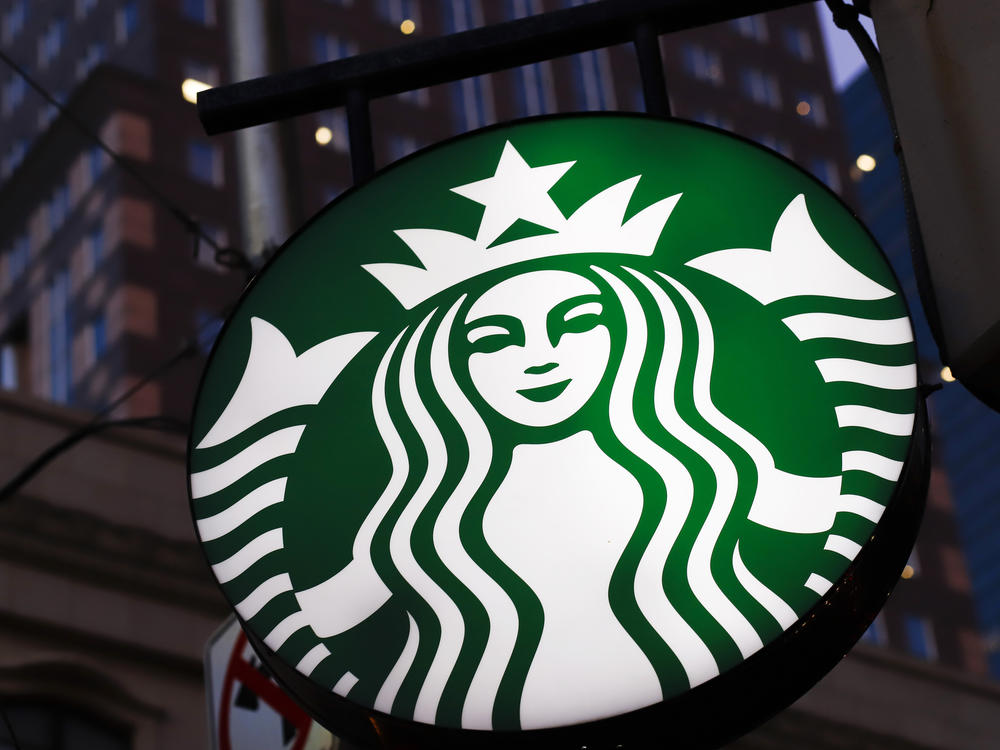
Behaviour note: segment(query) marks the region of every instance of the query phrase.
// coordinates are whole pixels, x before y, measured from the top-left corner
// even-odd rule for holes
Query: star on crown
[[[576,162],[530,167],[512,144],[507,140],[493,176],[453,188],[453,192],[483,205],[484,213],[475,239],[444,230],[429,228],[400,229],[394,232],[415,254],[422,266],[393,263],[375,263],[362,266],[394,295],[405,308],[410,309],[435,294],[456,284],[486,272],[522,261],[560,255],[597,252],[648,256],[652,254],[666,221],[682,194],[677,194],[650,205],[625,222],[624,215],[641,175],[624,180],[594,195],[567,218],[547,193]],[[491,245],[520,218],[554,231],[548,233]]]

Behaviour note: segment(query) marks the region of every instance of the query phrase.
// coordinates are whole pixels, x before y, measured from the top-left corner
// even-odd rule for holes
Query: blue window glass
[[[188,171],[191,177],[201,182],[218,187],[223,184],[222,154],[218,145],[202,140],[193,140],[188,143]]]
[[[215,4],[214,0],[182,0],[181,5],[181,11],[183,16],[188,19],[203,25],[214,25],[215,21]]]
[[[96,317],[92,323],[92,327],[93,337],[92,341],[93,349],[93,359],[97,360],[104,356],[107,350],[106,325],[106,317],[102,314]]]
[[[69,273],[63,269],[54,276],[50,288],[49,311],[50,368],[50,395],[53,400],[63,403],[68,402],[70,397],[72,324],[69,296]]]
[[[918,658],[929,661],[937,660],[937,650],[932,627],[930,621],[925,618],[914,615],[905,615],[903,619],[904,631],[908,651]]]

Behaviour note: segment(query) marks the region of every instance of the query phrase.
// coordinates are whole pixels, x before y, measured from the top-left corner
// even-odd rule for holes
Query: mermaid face
[[[545,270],[531,272],[505,280],[484,293],[471,307],[465,321],[468,340],[473,350],[468,363],[471,380],[488,405],[508,419],[527,426],[542,427],[557,425],[576,414],[589,400],[604,376],[610,356],[610,334],[602,319],[603,310],[600,290],[588,279],[566,271]]]

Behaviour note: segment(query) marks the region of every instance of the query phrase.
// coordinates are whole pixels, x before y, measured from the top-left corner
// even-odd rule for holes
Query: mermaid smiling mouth
[[[518,394],[534,402],[539,403],[552,400],[559,396],[568,386],[572,379],[571,378],[548,385],[517,390]]]

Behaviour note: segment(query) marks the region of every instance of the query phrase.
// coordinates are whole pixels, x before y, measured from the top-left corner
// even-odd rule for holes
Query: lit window
[[[804,29],[792,27],[785,27],[783,34],[783,40],[786,48],[790,53],[801,61],[808,62],[814,60],[814,54],[812,42],[809,33]]]
[[[136,0],[129,0],[117,10],[115,15],[116,41],[122,43],[130,39],[134,34],[138,27],[138,5]]]
[[[685,70],[693,77],[698,80],[709,82],[717,86],[723,84],[723,70],[720,57],[716,52],[708,50],[700,45],[694,44],[683,44],[682,49],[682,58]]]
[[[9,44],[23,31],[26,15],[26,0],[17,0],[4,15],[2,21],[2,39],[4,44]]]
[[[824,127],[827,123],[827,113],[824,100],[821,95],[813,92],[798,92],[795,97],[797,113],[805,120],[818,127]]]
[[[839,170],[836,163],[832,160],[818,157],[813,157],[809,163],[809,168],[811,172],[828,186],[832,190],[836,192],[840,191],[842,185]]]
[[[609,58],[606,48],[574,55],[571,59],[575,89],[580,108],[586,110],[612,110],[617,108],[617,104],[612,81]]]
[[[756,68],[743,68],[740,74],[740,84],[743,95],[756,103],[777,109],[781,104],[781,98],[778,83],[775,77]]]
[[[314,63],[320,63],[350,57],[358,53],[357,43],[344,39],[336,34],[315,32],[312,37],[312,53]]]
[[[181,11],[183,16],[187,19],[205,26],[213,26],[216,21],[216,17],[215,0],[181,0]]]
[[[932,624],[927,618],[908,614],[903,617],[904,632],[908,651],[915,656],[926,661],[933,661],[937,659],[937,648]]]
[[[224,183],[223,155],[221,149],[218,145],[202,140],[189,141],[188,148],[188,171],[191,177],[203,183],[217,187],[221,187]]]
[[[349,136],[346,112],[341,108],[334,110],[327,110],[318,114],[316,118],[317,129],[326,128],[329,132],[330,137],[327,141],[324,134],[325,143],[337,151],[345,153],[349,150]]]
[[[69,273],[64,270],[55,274],[50,287],[49,302],[50,397],[55,401],[65,403],[69,401],[71,380],[71,354],[72,328],[71,308],[69,296]]]
[[[760,42],[767,42],[769,38],[767,23],[764,15],[754,15],[733,19],[731,23],[740,36]]]

